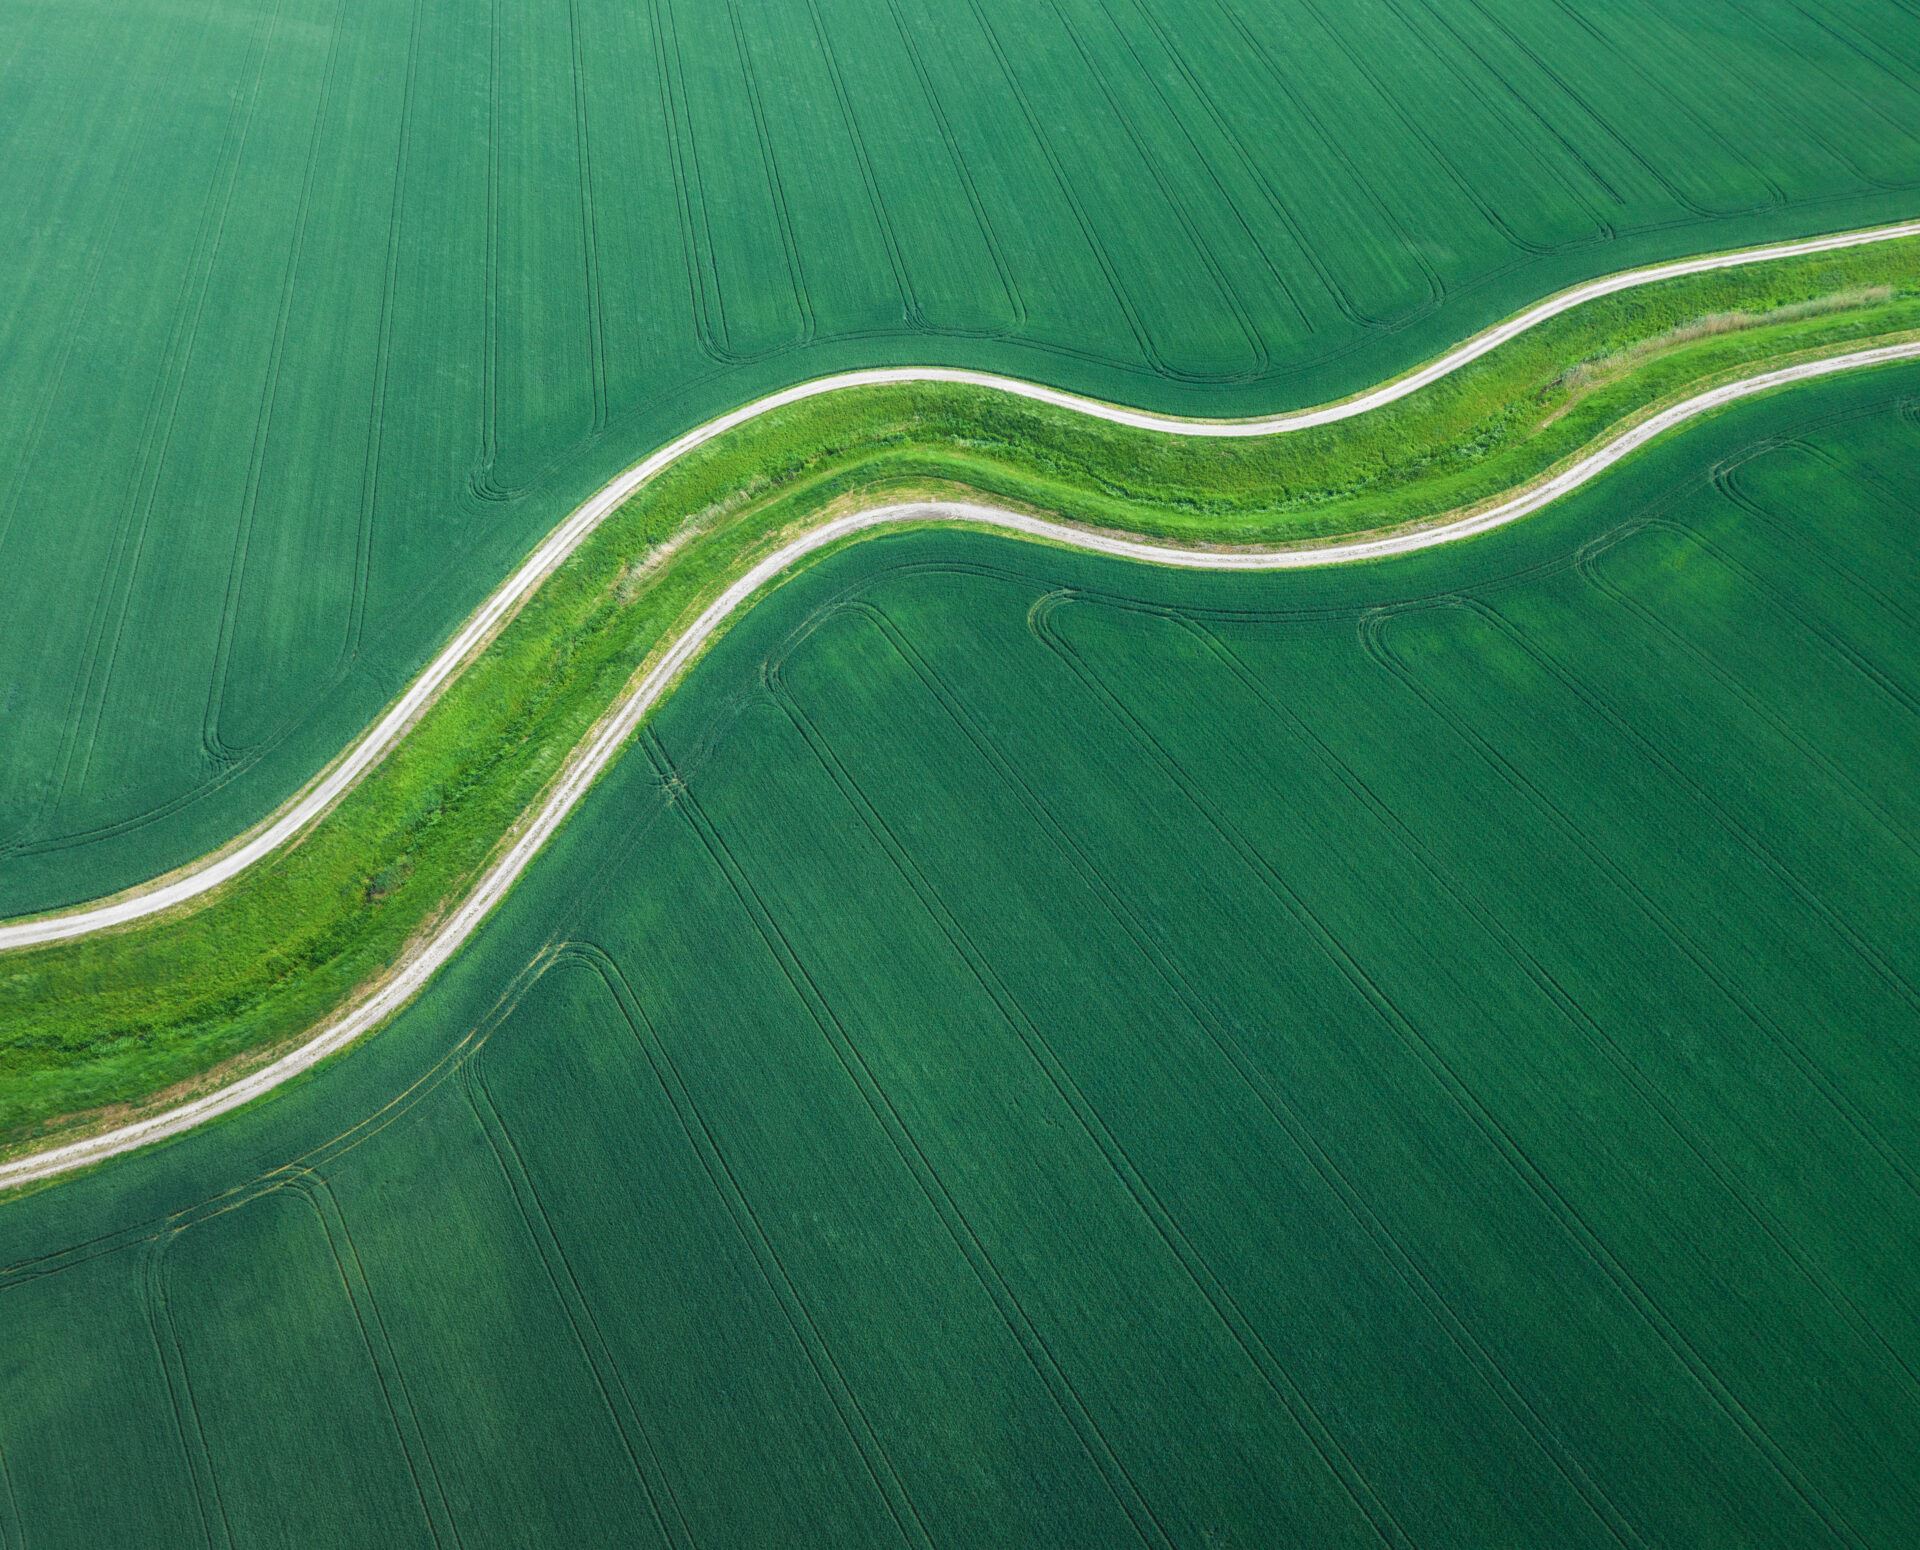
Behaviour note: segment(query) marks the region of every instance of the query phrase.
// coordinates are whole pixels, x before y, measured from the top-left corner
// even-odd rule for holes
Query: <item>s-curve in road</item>
[[[262,823],[226,846],[165,876],[103,900],[0,926],[0,951],[54,943],[125,925],[199,899],[292,842],[358,784],[404,737],[413,723],[530,595],[635,491],[687,454],[735,428],[785,406],[834,392],[886,384],[951,383],[985,388],[1123,425],[1179,437],[1245,438],[1281,435],[1358,417],[1408,397],[1554,317],[1595,299],[1680,277],[1920,236],[1920,220],[1670,262],[1603,277],[1562,292],[1474,337],[1415,371],[1359,395],[1327,405],[1245,420],[1194,420],[1110,404],[1033,383],[959,368],[897,367],[853,371],[802,383],[751,402],[680,436],[616,478],[568,516],[488,598],[383,714],[327,768]],[[1330,563],[1391,553],[1400,539],[1381,538],[1350,546],[1269,552],[1205,553],[1062,528],[1057,539],[1116,554],[1202,568],[1239,569]],[[1646,423],[1662,429],[1714,405],[1708,395]],[[1545,485],[1541,503],[1572,487],[1565,474]],[[1607,465],[1605,448],[1577,466],[1595,471]]]
[[[185,1131],[258,1097],[337,1052],[396,1012],[456,953],[505,895],[641,724],[730,618],[747,607],[795,563],[846,538],[900,524],[948,520],[1136,561],[1222,571],[1301,569],[1389,557],[1456,542],[1517,520],[1586,483],[1676,425],[1740,400],[1799,382],[1896,362],[1920,360],[1920,341],[1865,349],[1770,371],[1702,393],[1647,419],[1539,484],[1451,522],[1315,547],[1260,551],[1204,552],[1076,527],[987,505],[957,502],[909,502],[842,514],[795,538],[731,582],[665,650],[568,757],[557,780],[502,854],[429,937],[406,956],[368,997],[323,1027],[307,1043],[233,1083],[128,1125],[0,1165],[0,1189],[42,1180]]]

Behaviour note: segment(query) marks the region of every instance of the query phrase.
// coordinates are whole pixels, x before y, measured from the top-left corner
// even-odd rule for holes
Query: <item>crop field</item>
[[[1641,261],[1910,215],[1920,175],[1920,15],[1907,0],[1753,0],[1734,9],[1651,0],[1283,0],[786,0],[578,0],[539,6],[430,0],[139,0],[107,10],[76,0],[16,0],[0,42],[0,498],[0,916],[66,904],[147,878],[225,841],[297,788],[360,728],[534,540],[599,483],[678,431],[773,387],[852,365],[934,361],[991,368],[1167,410],[1240,414],[1337,395],[1398,371],[1562,284]]]
[[[1392,562],[1276,577],[1182,575],[954,530],[877,538],[819,561],[753,611],[694,672],[465,953],[377,1039],[234,1118],[0,1210],[0,1545],[384,1543],[1630,1546],[1906,1546],[1920,1517],[1920,1172],[1920,632],[1911,471],[1920,452],[1920,372],[1907,368],[1756,401],[1688,431],[1519,527]]]

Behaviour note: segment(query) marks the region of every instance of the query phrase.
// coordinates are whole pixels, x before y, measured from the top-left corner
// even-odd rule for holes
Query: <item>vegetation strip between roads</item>
[[[983,503],[916,500],[843,513],[780,546],[728,585],[663,652],[572,753],[546,796],[459,904],[366,999],[271,1064],[194,1099],[113,1129],[0,1164],[0,1189],[37,1182],[185,1131],[253,1099],[317,1064],[393,1014],[452,956],[502,898],[644,718],[726,621],[789,567],[828,546],[883,527],[934,521],[958,522],[1129,559],[1198,569],[1274,570],[1338,564],[1430,548],[1512,522],[1591,480],[1669,429],[1743,398],[1801,381],[1920,357],[1920,343],[1908,342],[1826,356],[1727,383],[1669,406],[1535,485],[1451,522],[1306,548],[1199,550],[1089,530]],[[379,762],[443,685],[484,646],[516,606],[640,486],[693,448],[773,408],[847,387],[943,380],[990,387],[1142,428],[1205,436],[1271,435],[1359,415],[1416,391],[1547,318],[1590,299],[1658,279],[1920,233],[1920,222],[1898,226],[1669,265],[1595,282],[1536,307],[1403,379],[1342,403],[1258,421],[1187,422],[1090,402],[1024,383],[940,369],[861,372],[802,384],[692,431],[620,477],[572,515],[499,590],[348,755],[250,840],[163,885],[99,905],[0,928],[0,946],[15,947],[86,934],[164,910],[210,890],[297,835]]]
[[[396,1012],[448,961],[505,895],[643,720],[724,623],[791,565],[824,548],[881,527],[933,521],[956,522],[1139,561],[1210,570],[1280,570],[1332,565],[1413,552],[1480,534],[1533,512],[1592,479],[1673,427],[1744,398],[1819,377],[1920,358],[1920,341],[1854,352],[1765,373],[1706,392],[1653,417],[1533,490],[1456,522],[1312,549],[1211,553],[1090,532],[1026,514],[973,502],[904,502],[833,518],[768,556],[728,587],[675,642],[571,759],[537,814],[432,937],[367,1000],[277,1061],[220,1089],[132,1124],[0,1165],[0,1189],[36,1182],[184,1132],[262,1095],[337,1052]]]
[[[525,597],[559,566],[633,493],[687,454],[748,422],[807,399],[856,388],[900,384],[945,383],[985,388],[1077,412],[1105,422],[1184,437],[1241,438],[1276,436],[1353,419],[1411,396],[1552,318],[1599,298],[1677,278],[1920,236],[1920,220],[1666,263],[1609,276],[1564,291],[1477,336],[1415,371],[1361,394],[1332,404],[1248,420],[1215,421],[1186,419],[1105,403],[1012,378],[961,369],[929,367],[877,368],[819,378],[763,397],[685,433],[617,477],[562,522],[485,602],[378,720],[338,761],[251,834],[159,881],[95,903],[0,926],[0,951],[37,946],[111,929],[189,902],[228,882],[297,837],[375,767],[435,696],[485,644]],[[1164,563],[1255,569],[1338,562],[1398,551],[1363,544],[1281,558],[1292,551],[1202,555],[1161,546],[1102,540],[1089,546]],[[1070,541],[1089,544],[1088,535],[1076,532]],[[1573,486],[1552,480],[1554,494]],[[1679,421],[1662,415],[1661,428]]]

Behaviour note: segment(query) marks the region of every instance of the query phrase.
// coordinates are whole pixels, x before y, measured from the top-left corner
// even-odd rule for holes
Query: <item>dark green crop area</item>
[[[1699,425],[1527,523],[1470,543],[1364,567],[1263,578],[1172,574],[964,532],[914,532],[855,545],[805,569],[716,646],[447,974],[365,1046],[231,1120],[0,1208],[0,1544],[1176,1545],[1905,1547],[1920,1516],[1920,1041],[1920,570],[1913,547],[1920,373],[1910,368],[1801,389]]]
[[[1737,6],[1615,0],[522,0],[10,0],[0,46],[0,915],[50,908],[149,878],[227,840],[297,788],[362,726],[541,534],[607,477],[686,427],[782,384],[861,364],[932,361],[992,368],[1162,409],[1231,415],[1314,401],[1367,386],[1567,283],[1648,260],[1913,216],[1920,173],[1920,19],[1909,0],[1757,0]]]

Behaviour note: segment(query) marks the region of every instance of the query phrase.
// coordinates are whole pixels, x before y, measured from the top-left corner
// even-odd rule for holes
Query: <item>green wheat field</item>
[[[961,529],[911,528],[825,553],[766,595],[698,662],[466,948],[395,1020],[349,1051],[216,1124],[0,1200],[0,1550],[70,1546],[1277,1547],[1904,1549],[1920,1528],[1920,364],[1796,386],[1705,418],[1514,526],[1390,560],[1275,575],[1188,573]],[[1361,391],[1569,284],[1641,263],[1920,215],[1920,4],[1906,0],[807,0],[0,0],[0,917],[90,900],[189,862],[272,811],[363,729],[544,533],[615,473],[685,429],[781,385],[876,363],[971,365],[1172,413],[1247,416]],[[0,1150],[195,1091],[314,1024],[436,918],[668,629],[784,523],[877,490],[976,488],[1031,509],[1196,542],[1315,538],[1415,519],[1508,489],[1681,388],[1771,359],[1920,327],[1920,260],[1910,243],[1676,289],[1564,323],[1376,422],[1279,445],[1171,443],[965,392],[884,392],[775,419],[650,487],[557,577],[338,819],[202,912],[0,961]]]

